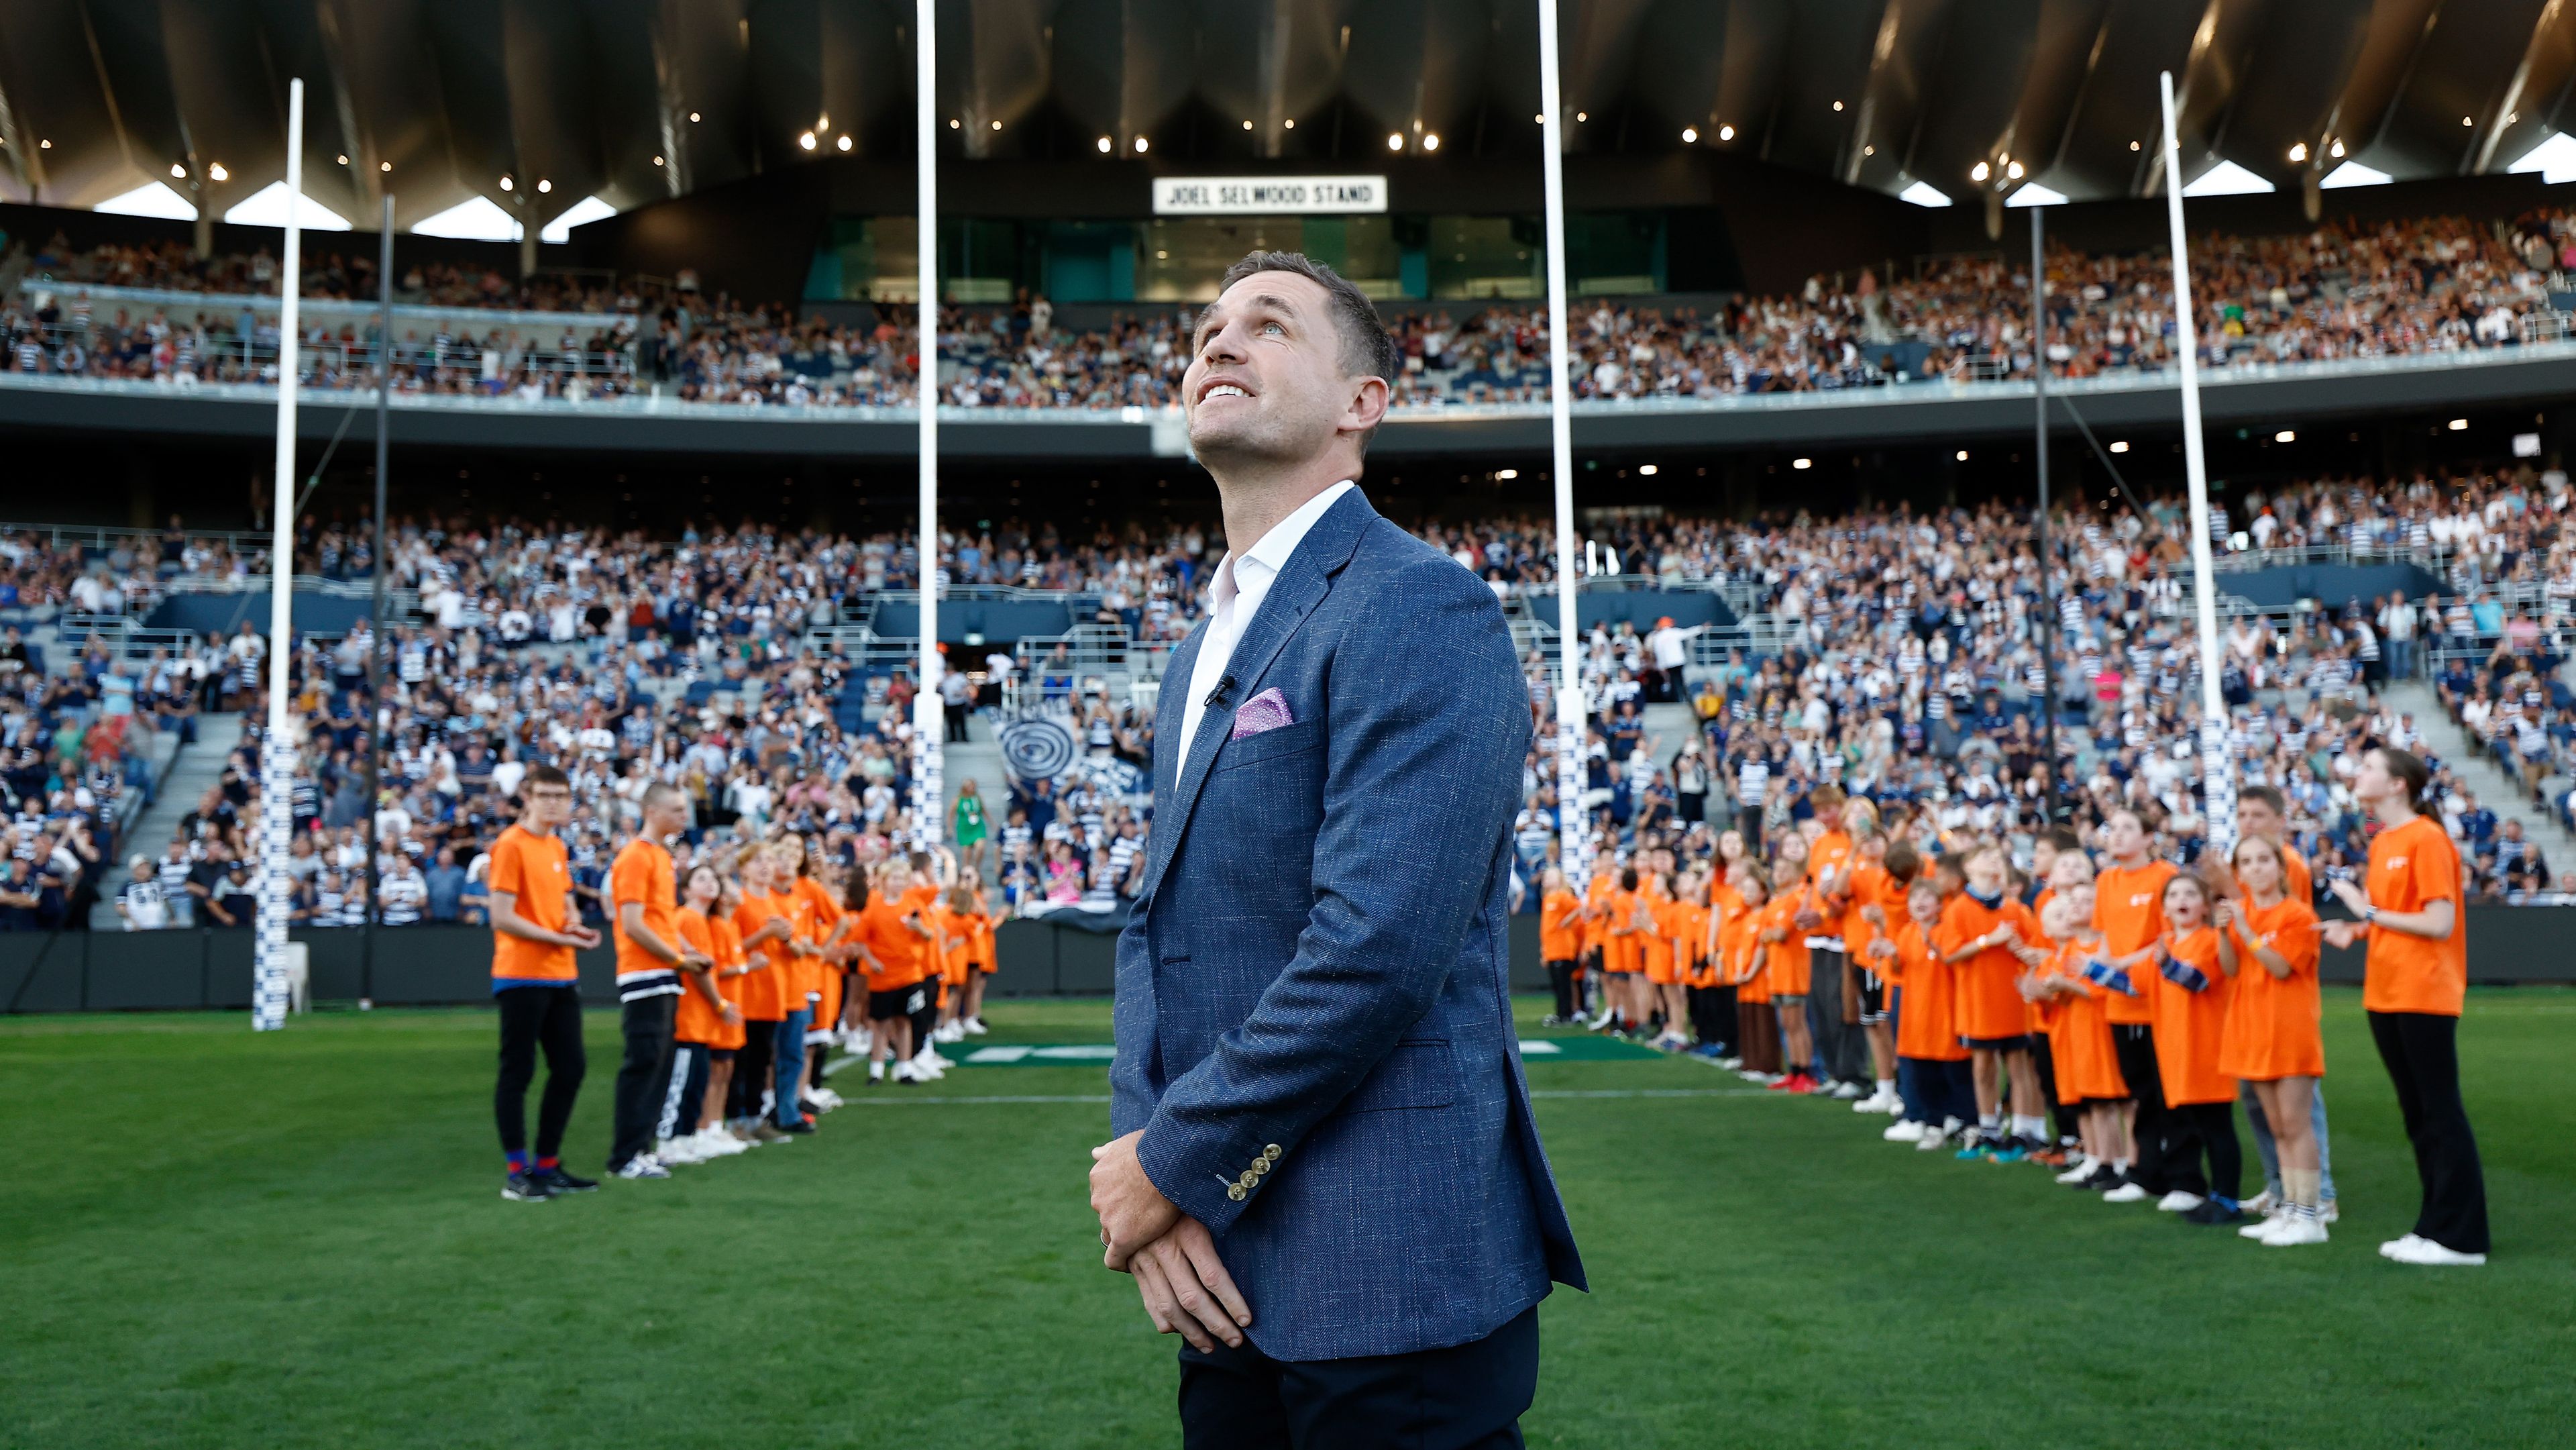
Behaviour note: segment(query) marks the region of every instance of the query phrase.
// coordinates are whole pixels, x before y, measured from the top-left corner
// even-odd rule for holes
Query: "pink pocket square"
[[[1261,692],[1250,699],[1236,712],[1230,733],[1229,739],[1242,739],[1292,724],[1294,720],[1281,689],[1274,687]]]

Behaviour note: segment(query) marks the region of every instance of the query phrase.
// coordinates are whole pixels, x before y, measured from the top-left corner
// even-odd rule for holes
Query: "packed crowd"
[[[126,827],[156,791],[153,764],[165,720],[131,674],[52,673],[16,626],[0,627],[0,848],[0,931],[49,931],[85,925],[92,903],[115,886],[110,878]]]
[[[388,632],[384,779],[372,801],[365,781],[367,633],[297,642],[296,912],[315,925],[363,919],[365,831],[373,821],[388,871],[374,892],[388,921],[471,921],[483,907],[482,862],[514,782],[531,763],[564,768],[577,798],[563,834],[594,916],[612,842],[655,780],[681,788],[700,828],[821,835],[835,859],[861,866],[917,835],[909,672],[865,663],[826,627],[863,619],[876,592],[912,586],[919,566],[910,537],[690,528],[675,539],[454,518],[398,522],[387,561],[403,612]],[[1682,628],[1602,623],[1582,642],[1596,719],[1581,772],[1585,816],[1614,851],[1653,841],[1705,861],[1729,824],[1758,842],[1798,828],[1822,788],[1876,800],[1928,849],[1972,835],[2028,841],[2043,825],[2138,810],[2186,860],[2202,849],[2192,733],[2199,691],[2177,507],[2161,502],[2059,517],[2055,613],[2045,619],[2030,521],[1997,509],[1732,521],[1644,516],[1607,520],[1588,542],[1621,572],[1723,590],[1765,624],[1768,648],[1715,648]],[[2392,592],[2347,606],[2230,621],[2221,682],[2240,779],[2284,793],[2291,836],[2327,884],[2356,870],[2367,848],[2349,782],[2361,739],[2423,749],[2423,724],[2376,693],[2381,682],[2431,673],[2456,722],[2499,750],[2543,807],[2566,819],[2576,758],[2576,702],[2555,679],[2558,586],[2576,568],[2555,524],[2571,497],[2554,475],[2308,485],[2240,499],[2249,551],[2328,542],[2430,560],[2460,592],[2447,603]],[[1077,671],[1062,648],[999,646],[948,661],[951,715],[1010,696],[1057,712],[1076,740],[1076,768],[1052,781],[989,781],[948,825],[1009,911],[1116,910],[1141,861],[1152,714]],[[1144,661],[1186,633],[1222,541],[1194,525],[1074,535],[1012,523],[948,539],[941,567],[950,588],[1008,583],[1060,594],[1068,620],[1122,626]],[[53,720],[113,696],[115,713],[186,731],[197,712],[255,703],[266,642],[247,624],[230,636],[128,662],[95,640],[44,686]],[[23,535],[0,544],[20,600],[246,578],[266,563],[173,522],[102,557],[66,560]],[[2482,801],[2437,757],[2429,810],[2464,842],[2479,895],[2551,901],[2575,889],[2504,800]],[[183,841],[145,843],[128,868],[159,883],[173,925],[198,920],[246,849],[244,800],[205,803]],[[1551,584],[1554,543],[1542,524],[1507,519],[1420,528],[1509,599]],[[366,528],[308,519],[297,541],[298,571],[346,579],[370,572]],[[1558,832],[1555,766],[1541,731],[1521,830],[1526,882],[1543,875]],[[2056,630],[2056,768],[2046,759],[2041,624]],[[1644,706],[1661,699],[1690,705],[1689,727],[1649,740]],[[1544,665],[1532,658],[1533,719],[1549,697]],[[245,753],[234,793],[257,776]]]
[[[514,285],[477,268],[413,267],[402,280],[405,299],[454,305],[631,313],[633,328],[536,347],[443,324],[435,337],[408,335],[397,348],[397,387],[417,392],[581,399],[659,388],[682,400],[796,406],[908,406],[915,398],[920,346],[909,309],[856,325],[631,280],[606,287],[547,273]],[[2207,365],[2333,360],[2512,346],[2557,333],[2550,297],[2576,256],[2576,214],[2550,208],[2500,223],[2445,217],[2371,226],[2337,221],[2293,237],[2206,237],[2196,251]],[[1899,281],[1864,272],[1848,287],[1812,277],[1798,295],[1737,298],[1710,312],[1590,301],[1573,318],[1574,388],[1585,399],[1680,399],[1943,379],[1961,383],[2029,374],[2028,275],[1997,255],[1944,258]],[[1189,350],[1187,310],[1138,311],[1090,331],[1061,327],[1048,301],[1025,296],[1013,308],[951,309],[941,323],[941,398],[955,407],[1107,409],[1172,405]],[[200,381],[274,380],[275,337],[246,353],[231,316],[101,316],[78,293],[0,301],[0,370]],[[2171,364],[2169,264],[2157,250],[2120,254],[2055,253],[2049,264],[2049,364],[2056,376],[2083,377]],[[1543,400],[1549,387],[1544,313],[1502,306],[1460,317],[1434,306],[1390,319],[1404,362],[1392,384],[1397,407]],[[275,261],[264,253],[201,262],[177,244],[72,252],[57,240],[37,263],[65,280],[248,293],[273,284]],[[316,387],[365,386],[367,328],[317,326],[306,353]],[[314,296],[367,296],[374,263],[325,255],[305,276]]]

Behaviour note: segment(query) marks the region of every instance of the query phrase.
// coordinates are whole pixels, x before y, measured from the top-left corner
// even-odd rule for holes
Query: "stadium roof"
[[[282,178],[286,78],[308,78],[307,194],[336,215],[367,219],[390,188],[404,228],[477,199],[541,226],[592,196],[617,210],[836,154],[908,158],[911,6],[898,0],[0,0],[0,199],[92,207],[156,182],[221,216]],[[2035,186],[2076,201],[2156,192],[2157,71],[2172,68],[2181,80],[2188,172],[2293,190],[2355,164],[2340,182],[2500,172],[2569,125],[2576,5],[2531,0],[1565,0],[1565,93],[1577,152],[1647,154],[1716,146],[1915,200]],[[942,0],[942,99],[952,155],[1078,160],[1102,151],[1186,164],[1535,153],[1536,4],[1525,0]]]

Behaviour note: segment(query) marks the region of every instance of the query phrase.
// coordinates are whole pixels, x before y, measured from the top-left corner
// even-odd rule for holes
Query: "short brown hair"
[[[2382,745],[2375,748],[2387,772],[2399,778],[2406,790],[2410,808],[2420,809],[2430,781],[2430,771],[2423,760],[2411,752],[2392,746]]]
[[[1349,377],[1378,377],[1391,387],[1401,370],[1401,356],[1373,302],[1359,288],[1328,265],[1296,252],[1255,250],[1229,268],[1220,281],[1220,295],[1245,278],[1261,272],[1282,272],[1301,276],[1321,287],[1331,300],[1330,317],[1341,345],[1340,362]]]
[[[521,782],[522,794],[530,787],[541,786],[570,788],[569,776],[561,768],[548,764],[536,764],[527,770]]]

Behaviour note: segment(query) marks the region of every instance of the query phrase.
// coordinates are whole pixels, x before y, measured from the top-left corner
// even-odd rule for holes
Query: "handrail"
[[[221,293],[95,283],[46,275],[27,275],[16,290],[28,296],[76,294],[97,302],[159,307],[189,307],[274,314],[280,310],[280,299],[275,293]],[[437,321],[472,321],[482,330],[498,327],[568,327],[601,329],[636,325],[638,312],[573,312],[488,308],[396,301],[391,309],[398,318]],[[302,296],[297,305],[302,316],[375,320],[379,314],[378,302]]]

